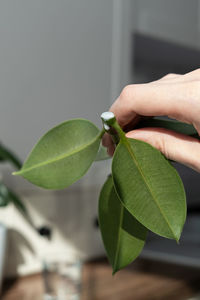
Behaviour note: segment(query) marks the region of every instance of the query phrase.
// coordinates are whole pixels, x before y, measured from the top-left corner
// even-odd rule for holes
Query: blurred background
[[[0,5],[0,131],[0,141],[23,161],[39,138],[49,129],[59,123],[68,119],[80,117],[89,119],[101,127],[100,114],[108,109],[125,85],[132,83],[143,83],[158,79],[169,73],[186,73],[199,67],[200,55],[200,0],[100,0],[41,0],[28,1],[1,0]],[[100,299],[199,299],[196,294],[200,288],[200,218],[199,185],[200,175],[180,165],[176,165],[185,185],[188,202],[188,219],[180,245],[150,235],[140,259],[128,269],[113,278],[109,267],[104,259],[105,253],[97,223],[98,196],[101,186],[110,170],[110,161],[96,162],[85,177],[66,190],[60,191],[48,191],[37,188],[20,178],[12,176],[13,167],[6,163],[0,164],[1,181],[24,201],[36,227],[46,226],[51,232],[51,239],[45,239],[34,230],[12,204],[0,209],[0,220],[4,233],[2,244],[0,263],[4,264],[4,278],[21,277],[19,282],[7,280],[8,284],[3,285],[3,300],[18,299],[43,299],[39,295],[29,298],[22,293],[23,278],[34,296],[35,284],[39,286],[41,281],[34,276],[44,270],[44,258],[50,257],[54,261],[61,257],[74,255],[86,263],[87,269],[84,269],[83,299],[91,300]],[[18,289],[13,296],[10,282],[14,283],[14,289]]]

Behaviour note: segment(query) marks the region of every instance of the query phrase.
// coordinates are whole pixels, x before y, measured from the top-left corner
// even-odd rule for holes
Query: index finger
[[[191,96],[191,91],[187,82],[171,83],[160,83],[155,82],[151,83],[134,85],[129,85],[124,88],[121,94],[111,107],[110,110],[114,113],[119,124],[123,127],[133,121],[134,121],[137,115],[148,116],[161,116],[165,115],[187,123],[191,123],[194,121],[193,119],[196,113],[196,104]]]

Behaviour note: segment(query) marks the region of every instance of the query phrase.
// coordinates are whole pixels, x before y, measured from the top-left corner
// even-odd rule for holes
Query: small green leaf
[[[112,165],[113,180],[117,193],[127,210],[141,223],[146,227],[159,235],[169,238],[175,238],[178,242],[186,217],[186,201],[184,189],[182,182],[175,169],[159,151],[148,144],[141,141],[130,139],[123,139],[116,148]]]
[[[110,176],[105,183],[101,191],[99,201],[99,221],[101,233],[105,248],[107,252],[108,258],[112,266],[114,273],[126,266],[134,260],[140,253],[144,246],[146,237],[147,229],[136,220],[124,207],[120,201],[114,189],[112,177]]]
[[[25,206],[18,196],[4,185],[1,181],[0,184],[0,206],[6,206],[10,203],[13,203],[19,211],[25,215],[27,214],[27,211]]]
[[[13,174],[21,175],[34,184],[49,189],[61,189],[67,187],[82,177],[86,172],[94,160],[98,151],[102,133],[99,130],[93,123],[83,119],[73,119],[60,124],[49,131],[42,137],[33,149],[20,171]]]
[[[25,206],[18,196],[4,185],[1,181],[0,184],[0,207],[6,206],[11,203],[13,203],[19,211],[25,215],[27,214],[27,211]]]
[[[27,210],[24,204],[20,198],[13,192],[10,190],[8,190],[9,192],[10,203],[11,201],[17,209],[24,215],[27,216],[28,214]]]
[[[12,191],[5,186],[1,181],[0,183],[0,207],[4,207],[11,203],[16,207],[16,208],[23,216],[29,224],[30,225],[31,225],[34,230],[37,230],[22,200]]]
[[[185,134],[190,136],[194,136],[194,137],[198,136],[198,134],[196,130],[192,125],[181,122],[174,120],[163,119],[156,117],[158,118],[150,118],[142,120],[138,125],[137,128],[150,127],[164,128],[175,131],[179,133]]]
[[[107,151],[107,148],[105,147],[101,144],[99,148],[99,150],[95,159],[95,161],[99,161],[106,160],[112,158],[108,155]]]
[[[18,197],[18,195],[14,193],[14,192],[9,189],[9,191],[8,189],[9,195],[10,203],[14,203],[13,204],[16,208],[22,215],[32,228],[37,231],[37,229],[32,220],[31,216],[30,216],[28,211],[25,205],[22,200]]]
[[[0,183],[0,207],[4,207],[8,205],[10,202],[10,197],[9,192],[6,186],[1,182]]]

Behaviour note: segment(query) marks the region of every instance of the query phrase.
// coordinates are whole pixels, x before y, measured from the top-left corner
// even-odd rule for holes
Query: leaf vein
[[[37,168],[51,164],[64,159],[67,157],[69,157],[77,153],[85,148],[89,147],[91,145],[96,141],[97,141],[100,136],[101,133],[100,133],[89,143],[79,147],[69,153],[65,153],[59,156],[55,159],[47,160],[40,163],[36,164],[33,166],[28,168],[22,169],[20,171],[13,173],[16,174],[22,174],[26,172],[28,172]]]
[[[139,164],[137,161],[133,151],[132,150],[130,144],[128,140],[127,139],[125,144],[127,147],[128,151],[133,159],[138,169],[141,174],[141,175],[143,178],[148,190],[157,206],[160,212],[168,226],[174,237],[176,238],[176,237],[172,229],[168,220],[165,216],[160,206],[159,205],[158,201],[157,201],[155,196],[154,195],[152,190],[151,190],[147,181]]]
[[[123,205],[121,205],[120,214],[119,225],[118,236],[117,240],[116,253],[114,263],[114,272],[116,269],[116,265],[118,260],[120,245],[120,238],[121,234],[120,233],[122,225],[123,219],[123,215],[124,209]]]

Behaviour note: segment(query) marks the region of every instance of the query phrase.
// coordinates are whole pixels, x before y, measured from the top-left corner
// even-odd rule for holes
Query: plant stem
[[[99,135],[100,139],[102,138],[106,131],[104,128],[103,128],[100,133]]]
[[[105,112],[103,113],[102,113],[101,117],[105,131],[108,132],[111,136],[113,140],[113,141],[116,145],[118,144],[120,140],[125,141],[126,141],[125,133],[123,131],[119,125],[116,119],[114,114],[111,112]]]

